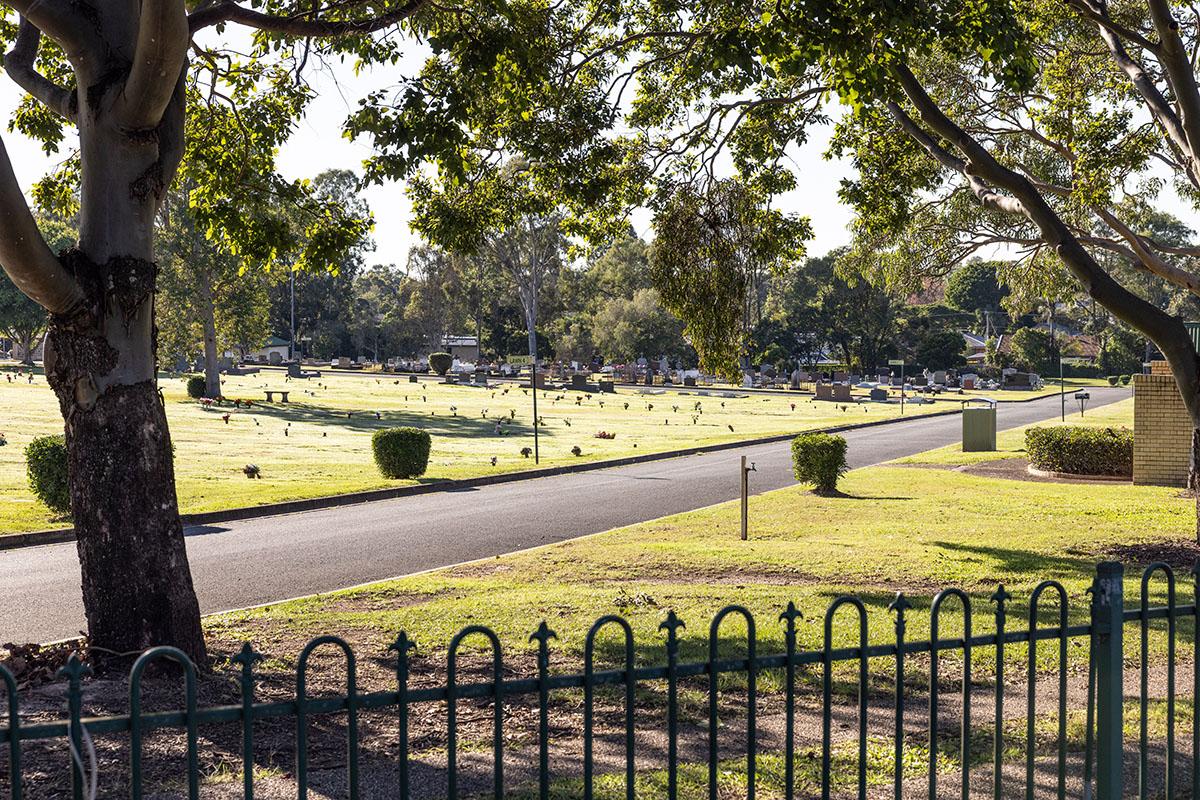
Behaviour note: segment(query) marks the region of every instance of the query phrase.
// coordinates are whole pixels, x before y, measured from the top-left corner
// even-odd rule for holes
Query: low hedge
[[[1132,476],[1133,446],[1133,432],[1125,428],[1098,428],[1078,426],[1030,427],[1025,433],[1025,446],[1030,463],[1039,470],[1085,475]]]
[[[70,517],[71,510],[68,477],[68,456],[64,435],[47,435],[34,438],[26,447],[24,451],[30,488],[38,499],[60,518]]]
[[[431,448],[431,438],[427,431],[411,427],[398,427],[377,431],[372,438],[372,447],[376,463],[383,476],[392,479],[406,479],[419,477],[426,472]]]
[[[843,437],[824,433],[811,433],[796,436],[792,442],[792,449],[794,476],[799,482],[813,485],[818,494],[836,494],[838,481],[848,468],[846,458],[847,442]]]

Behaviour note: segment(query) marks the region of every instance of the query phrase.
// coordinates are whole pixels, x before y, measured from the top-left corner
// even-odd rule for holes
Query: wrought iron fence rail
[[[1185,617],[1197,615],[1197,606],[1193,604],[1175,606],[1174,611],[1168,606],[1158,606],[1143,610],[1138,607],[1128,608],[1123,611],[1125,622],[1141,621],[1143,618],[1151,620]]]
[[[299,713],[326,714],[346,712],[352,707],[350,695],[334,697],[256,703],[250,708],[252,720],[295,716]],[[748,658],[730,658],[714,661],[682,662],[675,667],[675,677],[680,679],[727,673],[746,673],[752,668]],[[70,720],[0,726],[0,745],[9,742],[15,729],[20,741],[61,738],[69,732]],[[1001,638],[994,633],[972,636],[967,643],[971,648],[993,646],[999,641],[1010,644],[1063,638],[1061,627],[1045,627],[1030,631],[1006,631]],[[791,666],[807,666],[832,662],[861,661],[860,647],[850,647],[825,650],[797,651],[790,659]],[[242,704],[198,708],[193,717],[198,725],[237,723],[243,720],[244,708]],[[907,655],[932,653],[935,645],[930,640],[868,646],[867,659],[894,658],[901,649]],[[353,694],[353,707],[365,712],[396,707],[401,701],[402,692],[388,690]],[[125,733],[133,729],[134,714],[80,718],[92,734]],[[140,713],[140,726],[143,730],[186,727],[190,717],[186,711],[176,710]],[[409,688],[404,694],[407,705],[447,701],[451,695],[448,686]],[[497,685],[490,680],[456,685],[453,695],[460,700],[495,698]],[[548,692],[587,688],[589,678],[585,672],[548,676],[545,684]],[[500,696],[507,697],[537,694],[543,686],[537,677],[501,681]],[[594,671],[589,679],[593,687],[625,685],[630,680],[623,668]],[[636,683],[669,679],[672,668],[659,665],[635,668],[632,679]],[[753,667],[757,671],[785,669],[790,662],[787,653],[755,657]],[[963,638],[938,639],[937,652],[965,649]],[[1091,625],[1083,624],[1066,627],[1066,638],[1090,636]],[[1176,616],[1194,615],[1194,606],[1178,606]],[[1150,619],[1164,618],[1168,609],[1154,609]],[[1139,612],[1129,620],[1141,619]]]
[[[253,796],[254,722],[269,719],[290,719],[296,726],[296,778],[299,798],[307,793],[308,720],[314,715],[346,713],[348,782],[354,799],[358,786],[359,713],[392,709],[400,719],[400,796],[408,797],[408,720],[413,705],[446,702],[448,796],[457,795],[458,703],[472,699],[492,700],[495,797],[503,797],[505,698],[533,695],[538,713],[539,798],[549,795],[550,693],[582,689],[585,798],[591,797],[595,689],[605,686],[623,687],[627,797],[633,798],[635,687],[662,680],[666,688],[668,798],[676,797],[681,681],[708,676],[709,797],[716,800],[719,674],[746,674],[746,791],[753,800],[756,778],[758,675],[765,671],[784,671],[786,798],[793,798],[795,770],[794,729],[797,667],[819,665],[822,721],[821,792],[828,800],[831,787],[834,664],[857,663],[858,797],[866,800],[870,660],[890,658],[894,680],[895,797],[903,796],[905,707],[914,698],[905,683],[905,657],[928,653],[928,784],[931,800],[937,797],[940,698],[939,653],[962,651],[962,672],[949,676],[960,688],[960,753],[971,751],[972,654],[989,647],[996,659],[993,765],[996,798],[1002,793],[1004,752],[1005,645],[1027,643],[1026,742],[1036,742],[1038,642],[1053,640],[1057,659],[1057,798],[1066,794],[1068,640],[1088,637],[1088,686],[1084,785],[1102,800],[1121,797],[1122,721],[1124,662],[1121,633],[1128,623],[1140,623],[1139,796],[1147,800],[1150,773],[1148,723],[1150,621],[1167,620],[1167,752],[1175,752],[1175,678],[1177,619],[1197,616],[1199,603],[1177,605],[1175,575],[1165,564],[1153,564],[1143,572],[1139,605],[1125,609],[1121,566],[1107,561],[1098,568],[1088,624],[1069,625],[1069,595],[1061,583],[1046,580],[1032,591],[1026,614],[1010,614],[1004,605],[1011,597],[1001,585],[993,596],[996,632],[973,635],[971,598],[958,588],[941,591],[931,602],[928,641],[906,641],[905,610],[912,607],[901,594],[888,609],[896,614],[893,643],[869,644],[867,606],[857,597],[837,597],[824,614],[824,648],[797,651],[797,611],[792,604],[779,618],[785,622],[786,653],[759,655],[754,615],[739,605],[720,610],[708,627],[706,660],[680,662],[680,619],[671,611],[659,630],[665,630],[666,665],[635,666],[634,632],[626,619],[612,614],[598,619],[587,634],[582,673],[550,674],[550,640],[556,636],[543,622],[530,639],[537,642],[537,677],[504,680],[501,641],[491,629],[471,624],[449,642],[444,684],[411,688],[410,640],[402,631],[393,646],[396,690],[359,693],[356,655],[345,641],[333,636],[317,636],[300,651],[295,671],[295,697],[286,701],[255,702],[254,664],[262,658],[247,644],[232,661],[240,665],[238,704],[199,708],[195,668],[179,650],[158,647],[140,656],[129,676],[129,714],[83,718],[82,709],[84,665],[73,655],[61,673],[67,677],[67,719],[21,723],[15,679],[0,665],[6,700],[0,739],[10,753],[11,797],[21,797],[21,741],[66,739],[76,763],[71,772],[73,798],[84,798],[84,769],[78,758],[85,735],[129,734],[132,797],[142,797],[142,735],[153,728],[187,731],[188,796],[197,797],[199,725],[238,724],[242,731],[243,777],[247,799]],[[185,710],[142,712],[142,674],[150,663],[160,659],[176,662],[183,667]],[[310,656],[323,645],[339,650],[344,661],[345,688],[342,694],[311,698],[306,689]],[[459,683],[460,645],[466,637],[483,637],[491,680]],[[621,630],[614,644],[623,657],[624,668],[594,669],[599,630],[610,623]],[[740,617],[743,657],[719,658],[721,623],[730,616]],[[858,647],[833,647],[835,618],[841,609],[854,614],[845,627],[857,631]],[[949,599],[963,634],[957,638],[939,636],[943,607]],[[1149,587],[1156,572],[1166,580],[1167,606],[1150,606]],[[1051,592],[1056,625],[1040,626],[1039,600]],[[1035,752],[1026,746],[1026,798],[1033,798]],[[1175,759],[1168,759],[1165,771],[1168,797],[1175,790]],[[1200,767],[1200,726],[1192,730],[1193,767]],[[971,763],[966,759],[960,767],[963,796],[968,794]],[[1008,619],[1025,619],[1027,630],[1007,631]],[[1194,663],[1194,689],[1200,694],[1200,663]],[[1193,790],[1200,796],[1200,771],[1193,771]]]

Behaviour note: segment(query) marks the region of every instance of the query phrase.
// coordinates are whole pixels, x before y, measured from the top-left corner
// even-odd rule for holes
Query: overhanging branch
[[[34,65],[41,37],[41,30],[23,15],[20,20],[19,31],[12,50],[5,55],[3,61],[5,70],[19,86],[52,111],[65,119],[74,122],[76,114],[76,96],[74,92],[53,82],[37,71]]]
[[[80,285],[64,268],[44,240],[31,213],[18,183],[4,145],[0,140],[0,265],[19,290],[53,314],[74,317],[86,308],[86,298]]]
[[[358,20],[322,20],[308,15],[284,16],[267,14],[246,8],[228,0],[220,0],[214,4],[196,10],[187,18],[191,33],[224,22],[233,22],[267,32],[300,37],[334,37],[347,35],[372,33],[396,24],[412,16],[427,4],[427,0],[407,0],[394,10]]]

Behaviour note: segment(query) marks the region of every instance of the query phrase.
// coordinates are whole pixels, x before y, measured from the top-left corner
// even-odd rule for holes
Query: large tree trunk
[[[205,377],[206,387],[205,396],[216,399],[222,395],[216,336],[215,306],[211,281],[208,273],[199,276],[201,313],[202,317]]]
[[[177,646],[202,665],[207,657],[185,546],[174,483],[173,453],[163,401],[156,384],[154,298],[157,268],[153,258],[154,214],[178,162],[182,129],[183,95],[181,82],[161,125],[152,131],[127,131],[105,113],[108,98],[102,85],[88,90],[93,105],[79,114],[82,163],[80,250],[63,257],[65,267],[77,277],[91,306],[90,318],[53,318],[46,365],[65,421],[72,506],[83,578],[83,595],[91,648],[125,654],[162,644]]]

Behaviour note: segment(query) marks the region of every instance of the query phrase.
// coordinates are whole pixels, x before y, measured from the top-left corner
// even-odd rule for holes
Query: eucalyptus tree
[[[1122,260],[1182,293],[1200,294],[1200,248],[1160,240],[1147,224],[1164,203],[1159,190],[1168,181],[1191,207],[1200,199],[1200,92],[1193,55],[1200,44],[1200,16],[1188,5],[1167,0],[932,0],[920,3],[880,3],[873,0],[698,0],[685,4],[632,0],[621,3],[591,3],[563,14],[562,50],[546,94],[572,89],[605,102],[591,114],[610,123],[591,140],[576,129],[556,185],[579,197],[599,187],[620,206],[650,186],[659,195],[682,177],[711,185],[725,163],[748,185],[768,195],[802,186],[787,157],[835,97],[849,110],[834,136],[833,152],[849,157],[857,171],[840,193],[858,212],[851,260],[902,287],[998,247],[1017,255],[999,275],[1015,308],[1084,292],[1110,314],[1154,341],[1169,362],[1194,423],[1192,486],[1200,486],[1200,360],[1181,320],[1143,297],[1113,264]],[[517,132],[504,141],[548,147],[554,113],[530,113],[530,133]],[[603,151],[602,141],[619,152],[609,172],[580,172],[589,154]],[[584,190],[575,186],[570,173],[591,177]],[[462,72],[451,69],[447,86]]]
[[[8,49],[4,70],[27,94],[12,125],[57,149],[75,129],[79,148],[32,193],[41,205],[78,204],[79,247],[60,256],[45,245],[7,156],[0,147],[0,266],[19,289],[51,314],[47,371],[65,421],[71,489],[89,637],[96,651],[132,652],[152,644],[173,644],[200,660],[206,652],[179,519],[169,431],[155,382],[156,215],[180,170],[192,181],[191,208],[205,232],[253,268],[273,261],[292,244],[290,227],[262,211],[289,201],[308,206],[302,267],[325,268],[362,229],[313,196],[310,186],[281,179],[274,170],[274,155],[313,94],[304,76],[328,58],[395,65],[402,46],[416,36],[475,64],[452,104],[444,94],[427,94],[419,80],[408,81],[404,95],[436,112],[393,136],[415,143],[414,165],[458,144],[451,130],[483,108],[497,86],[521,87],[524,73],[537,68],[536,38],[520,27],[537,22],[538,3],[527,3],[530,14],[510,13],[509,3],[484,0],[465,9],[418,0],[323,2],[284,0],[9,0],[0,35]]]

